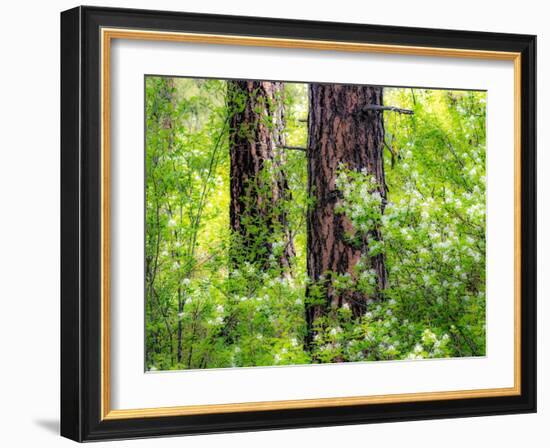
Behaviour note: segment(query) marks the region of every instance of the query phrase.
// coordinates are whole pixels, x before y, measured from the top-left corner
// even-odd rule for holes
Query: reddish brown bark
[[[284,170],[284,139],[283,84],[278,82],[252,81],[228,81],[228,105],[230,112],[230,188],[231,192],[230,209],[230,221],[232,229],[240,236],[239,249],[244,258],[251,262],[264,264],[273,251],[274,235],[282,236],[285,245],[280,260],[281,266],[287,271],[295,254],[293,243],[288,227],[286,214],[283,201],[291,199]]]
[[[315,200],[308,212],[308,249],[307,262],[308,274],[313,284],[322,284],[326,289],[326,302],[307,305],[306,316],[311,338],[313,322],[333,308],[348,304],[355,315],[365,312],[368,298],[363,294],[351,291],[337,293],[332,286],[329,273],[354,275],[354,268],[362,256],[367,254],[367,241],[360,247],[350,242],[346,235],[353,230],[350,221],[343,214],[335,213],[335,207],[340,197],[335,184],[338,170],[342,165],[351,170],[365,170],[374,176],[379,186],[379,191],[385,202],[386,194],[383,154],[384,130],[382,112],[378,110],[368,110],[368,105],[383,105],[383,89],[378,87],[324,84],[311,84],[309,89],[308,192]],[[383,254],[370,258],[371,267],[377,272],[377,285],[380,292],[386,285],[386,270]],[[380,231],[374,230],[368,238],[381,239]]]

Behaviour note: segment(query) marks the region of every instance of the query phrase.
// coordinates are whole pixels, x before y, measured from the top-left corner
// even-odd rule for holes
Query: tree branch
[[[405,109],[399,108],[395,106],[390,106],[370,105],[366,105],[362,110],[363,112],[367,112],[371,110],[378,111],[383,111],[396,112],[400,114],[413,115],[414,111],[409,109]]]

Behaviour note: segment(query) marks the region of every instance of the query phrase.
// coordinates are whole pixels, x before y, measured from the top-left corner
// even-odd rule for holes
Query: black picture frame
[[[92,7],[78,7],[61,13],[61,422],[61,435],[79,441],[306,427],[536,412],[536,108],[536,36],[526,35],[290,20]],[[383,44],[521,53],[521,359],[521,395],[510,396],[278,410],[102,420],[101,405],[101,203],[100,102],[101,96],[100,31],[102,27],[277,38]]]

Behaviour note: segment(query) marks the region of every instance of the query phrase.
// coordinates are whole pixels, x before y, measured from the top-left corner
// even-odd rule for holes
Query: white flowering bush
[[[341,360],[414,359],[453,356],[477,356],[485,354],[485,219],[484,110],[480,99],[474,92],[440,98],[431,109],[409,103],[405,105],[414,108],[416,132],[412,132],[401,124],[390,129],[394,152],[399,147],[398,160],[386,175],[388,182],[388,201],[382,209],[382,198],[374,178],[367,173],[351,171],[342,166],[336,183],[342,195],[336,210],[350,220],[354,231],[348,235],[351,242],[368,247],[368,255],[385,254],[388,273],[388,286],[383,292],[384,299],[370,304],[358,327],[357,321],[344,313],[333,313],[331,318],[348,331],[336,341],[324,332],[332,323],[320,322],[317,342],[322,360]],[[356,267],[357,271],[352,284],[348,280],[347,287],[372,295],[375,285],[375,273],[363,259]],[[470,107],[448,108],[444,101],[461,101]],[[406,101],[407,95],[400,91],[395,91],[396,100]],[[382,235],[382,240],[372,238],[372,229],[378,229]],[[468,118],[473,111],[477,114],[474,120]]]

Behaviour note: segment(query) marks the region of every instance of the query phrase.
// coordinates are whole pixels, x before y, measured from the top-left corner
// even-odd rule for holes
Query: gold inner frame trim
[[[236,412],[295,409],[390,403],[420,402],[425,401],[510,396],[521,394],[521,53],[462,49],[328,41],[170,32],[148,31],[132,29],[101,28],[101,230],[101,396],[101,420],[193,415]],[[120,39],[266,47],[391,54],[403,55],[462,58],[513,61],[514,65],[514,386],[505,388],[413,393],[272,401],[127,409],[111,409],[110,328],[110,148],[110,51],[112,39]]]

